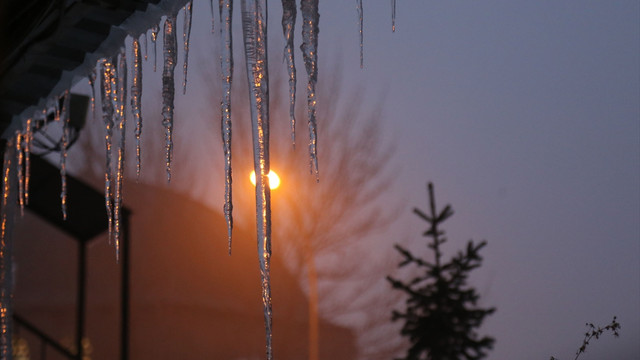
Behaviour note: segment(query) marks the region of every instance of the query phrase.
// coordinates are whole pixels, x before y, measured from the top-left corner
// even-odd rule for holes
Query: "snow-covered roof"
[[[33,111],[43,106],[49,96],[58,95],[79,80],[87,76],[100,57],[111,56],[121,47],[126,36],[140,34],[159,22],[161,17],[170,12],[177,12],[187,0],[96,0],[92,1],[74,0],[55,1],[43,0],[9,0],[0,5],[0,21],[3,27],[0,33],[0,132],[5,139],[19,127],[21,120],[32,115]]]

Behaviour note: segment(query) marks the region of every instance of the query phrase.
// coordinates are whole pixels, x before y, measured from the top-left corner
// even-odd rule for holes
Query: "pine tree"
[[[425,272],[406,283],[388,276],[387,278],[393,287],[408,294],[405,312],[393,311],[392,320],[405,320],[400,334],[409,338],[411,346],[403,360],[439,360],[482,359],[493,346],[495,339],[485,336],[480,338],[475,329],[479,327],[486,316],[494,312],[495,308],[482,309],[476,306],[479,297],[474,288],[468,286],[467,281],[470,271],[481,266],[482,260],[478,252],[487,244],[485,240],[476,245],[470,239],[464,251],[460,251],[446,263],[442,260],[441,244],[445,243],[444,231],[439,226],[454,213],[449,204],[437,214],[436,210],[433,186],[430,182],[428,187],[430,206],[430,216],[415,207],[414,213],[427,222],[429,227],[423,235],[431,240],[427,245],[434,255],[434,261],[430,262],[415,256],[408,250],[399,245],[394,246],[404,258],[399,267],[413,264]]]

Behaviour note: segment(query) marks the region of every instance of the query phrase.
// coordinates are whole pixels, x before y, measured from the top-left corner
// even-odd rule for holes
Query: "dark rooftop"
[[[20,127],[20,119],[31,116],[33,111],[43,106],[49,96],[61,93],[90,72],[99,58],[112,55],[113,49],[122,46],[124,38],[129,34],[140,34],[159,22],[160,17],[170,11],[176,11],[186,4],[185,0],[5,0],[0,3],[0,70],[0,133],[4,139]]]

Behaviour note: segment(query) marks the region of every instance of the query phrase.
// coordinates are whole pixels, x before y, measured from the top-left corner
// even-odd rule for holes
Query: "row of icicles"
[[[250,96],[254,154],[254,170],[257,175],[256,194],[256,222],[266,333],[267,360],[273,358],[271,342],[271,300],[270,277],[271,234],[270,192],[268,183],[269,163],[269,115],[267,49],[267,15],[266,0],[243,0],[241,4],[243,35]],[[122,187],[124,170],[128,60],[124,45],[116,55],[99,59],[89,76],[91,91],[91,109],[95,118],[96,83],[100,83],[101,110],[105,131],[105,205],[108,216],[109,239],[114,245],[118,260],[121,234]],[[18,188],[18,203],[22,214],[29,201],[30,157],[34,131],[46,126],[50,119],[62,123],[62,138],[60,142],[61,207],[63,219],[67,219],[67,198],[66,161],[70,138],[70,93],[67,89],[62,96],[51,99],[46,106],[24,122],[24,130],[16,132],[15,137],[7,142],[7,149],[14,147],[16,156],[16,173]],[[233,75],[232,0],[219,0],[220,34],[221,49],[220,60],[222,85],[221,114],[221,125],[225,166],[225,197],[223,209],[226,218],[230,254],[233,223],[232,215],[231,118],[231,90]],[[308,77],[307,90],[307,111],[308,115],[310,167],[318,180],[316,113],[317,51],[319,26],[318,0],[300,0],[300,10],[302,14],[302,43],[300,47]],[[173,147],[174,100],[175,90],[174,73],[177,62],[177,50],[176,13],[165,16],[163,27],[162,121],[165,131],[165,155],[167,182],[171,181],[171,166]],[[148,60],[147,47],[149,32],[153,48],[153,70],[157,68],[157,37],[161,26],[156,25],[140,36],[132,39],[132,78],[130,86],[130,99],[131,113],[135,122],[136,160],[136,179],[141,172],[142,96],[142,58]],[[285,55],[289,81],[289,100],[292,143],[295,147],[295,134],[296,70],[294,56],[294,32],[297,13],[295,0],[282,0],[283,11],[282,24],[285,41]],[[192,0],[183,7],[184,21],[182,41],[184,49],[182,91],[186,94],[189,45],[193,4]],[[2,198],[4,211],[9,197],[10,159],[6,150],[4,160]],[[360,43],[360,67],[363,68],[363,0],[356,0]],[[395,31],[395,0],[391,0],[392,31]],[[2,239],[4,240],[7,223],[6,214],[2,213]],[[213,32],[214,1],[210,0]]]

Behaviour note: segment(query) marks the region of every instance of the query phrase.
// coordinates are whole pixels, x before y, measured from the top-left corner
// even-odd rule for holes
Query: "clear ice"
[[[231,163],[232,155],[231,151],[232,137],[231,106],[231,91],[233,72],[232,23],[233,4],[232,0],[220,0],[219,8],[221,23],[220,29],[221,47],[221,54],[220,59],[221,65],[222,87],[221,116],[221,129],[224,155],[225,159],[225,200],[223,210],[227,224],[228,236],[228,250],[231,255],[233,221],[232,212],[233,207],[232,202],[232,168]]]
[[[395,32],[395,28],[396,12],[396,0],[391,0],[392,14],[392,32]]]
[[[0,282],[1,286],[0,291],[0,359],[11,359],[12,353],[12,322],[13,276],[12,265],[13,261],[12,236],[13,214],[13,202],[15,198],[12,187],[15,177],[12,173],[12,160],[14,147],[13,138],[7,142],[3,160],[2,185],[2,201],[0,209],[1,224],[0,225]]]
[[[117,150],[118,157],[117,158],[115,182],[114,203],[114,244],[116,251],[116,258],[119,258],[120,245],[122,225],[121,220],[122,214],[121,210],[122,206],[122,190],[124,170],[125,152],[126,106],[127,88],[127,71],[126,52],[124,46],[120,52],[117,76],[117,86],[118,109],[116,119],[116,125],[119,131],[119,140]]]
[[[141,54],[139,40],[134,38],[132,45],[133,51],[133,65],[132,74],[133,76],[131,88],[131,110],[136,126],[135,130],[136,148],[136,180],[139,180],[141,169],[141,142],[140,144],[142,129],[142,108],[141,104],[142,90],[142,69]]]
[[[6,145],[3,157],[2,202],[1,215],[2,215],[0,231],[0,246],[3,246],[5,242],[8,228],[8,216],[7,211],[10,205],[9,201],[11,186],[11,155],[10,150],[13,146],[12,140],[9,140]],[[4,322],[1,330],[4,335]],[[4,276],[6,274],[2,273],[0,275]],[[3,261],[6,257],[2,256]],[[4,251],[1,251],[3,255]],[[0,311],[0,316],[2,315]]]
[[[214,0],[210,0],[211,21],[211,33],[213,34],[215,29],[214,24],[215,26],[214,11]]]
[[[192,15],[192,10],[193,0],[190,0],[184,7],[184,19],[183,34],[184,52],[183,75],[183,94],[186,94],[188,64],[189,45],[191,29]]]
[[[147,32],[144,32],[142,35],[143,40],[144,54],[144,60],[147,61],[148,57],[148,37]]]
[[[286,42],[284,55],[286,59],[289,78],[289,97],[290,107],[289,111],[291,126],[291,138],[293,146],[295,147],[295,127],[296,123],[295,114],[296,90],[296,72],[294,56],[294,34],[297,11],[296,8],[295,0],[282,0],[282,6],[283,10],[282,23],[283,32]]]
[[[266,0],[242,0],[242,23],[251,109],[254,161],[254,168],[257,178],[255,191],[256,195],[256,216],[257,238],[262,288],[262,295],[266,335],[266,354],[268,360],[273,360],[272,343],[272,310],[270,280],[271,235],[271,222],[270,193],[268,176],[269,170],[269,107],[267,39],[267,5]]]
[[[42,109],[41,113],[43,120],[44,124],[43,126],[43,130],[46,129],[47,125],[47,120],[46,122],[47,116],[47,107],[45,106],[46,107]]]
[[[60,195],[61,201],[61,208],[63,217],[63,221],[67,219],[67,183],[66,168],[67,150],[69,146],[70,128],[69,130],[70,110],[70,98],[71,96],[69,90],[66,90],[64,94],[63,105],[60,117],[60,121],[62,121],[63,132],[62,136],[60,158],[61,191]]]
[[[112,99],[114,92],[112,88],[112,80],[115,75],[115,70],[112,61],[104,58],[99,60],[98,64],[100,65],[102,91],[101,92],[102,114],[105,127],[105,157],[106,161],[105,168],[105,203],[108,219],[109,239],[112,239],[113,229],[113,209],[111,184],[112,178],[112,166],[111,162],[112,156],[113,129],[114,125],[113,119],[114,109]]]
[[[171,182],[171,163],[173,147],[173,141],[172,137],[173,129],[174,101],[175,91],[174,76],[174,72],[176,65],[177,55],[176,50],[177,38],[175,30],[176,18],[176,14],[166,16],[164,27],[164,65],[162,79],[163,88],[162,91],[163,103],[162,112],[163,120],[162,122],[165,129],[165,149],[167,181]]]
[[[95,120],[96,115],[95,102],[95,83],[97,75],[97,71],[95,67],[94,67],[91,72],[88,79],[91,90],[91,101],[90,105],[93,118]]]
[[[16,131],[15,136],[15,148],[17,160],[17,167],[18,189],[18,201],[20,208],[21,216],[24,216],[24,183],[23,170],[24,162],[23,143],[23,139],[24,135],[20,131]]]
[[[154,25],[151,29],[151,40],[153,44],[154,60],[154,62],[153,71],[156,72],[157,66],[157,37],[159,30],[159,25]]]
[[[28,118],[26,124],[25,136],[24,143],[24,160],[25,164],[24,183],[24,204],[27,205],[29,204],[29,197],[30,175],[30,159],[31,147],[33,136],[32,122],[32,118]]]
[[[360,51],[360,67],[362,70],[363,66],[363,60],[364,56],[363,47],[363,4],[362,0],[356,0],[357,6],[356,5],[359,19],[359,29]]]
[[[57,97],[54,102],[54,121],[57,122],[60,120],[60,107],[59,100]],[[44,123],[47,124],[47,122]]]
[[[301,10],[303,19],[302,32],[303,42],[301,46],[306,71],[308,75],[307,95],[308,121],[310,137],[309,143],[310,163],[310,168],[313,173],[315,169],[316,179],[319,180],[317,152],[316,108],[317,102],[316,90],[317,76],[317,57],[318,35],[319,29],[318,25],[319,19],[318,4],[318,0],[301,0]]]

